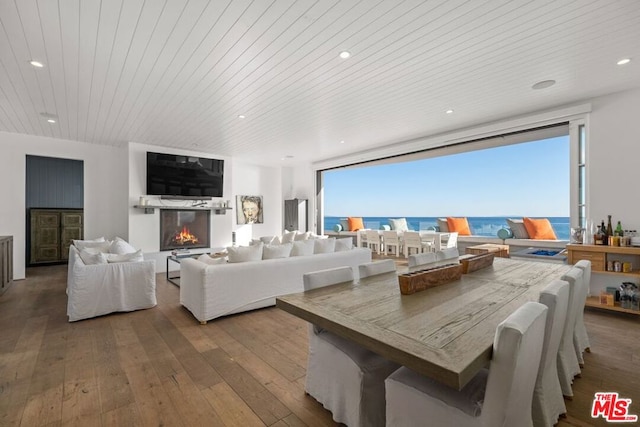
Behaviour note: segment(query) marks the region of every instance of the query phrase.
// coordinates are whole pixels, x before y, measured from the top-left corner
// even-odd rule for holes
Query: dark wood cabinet
[[[285,200],[284,213],[284,221],[285,229],[290,231],[297,230],[301,232],[305,232],[308,230],[307,211],[307,199],[292,199],[290,200]]]
[[[13,240],[12,236],[0,236],[0,295],[4,293],[12,283],[13,277]]]
[[[83,211],[78,209],[30,209],[30,256],[29,261],[30,265],[48,263],[65,262],[68,258],[69,247],[73,239],[83,239]]]

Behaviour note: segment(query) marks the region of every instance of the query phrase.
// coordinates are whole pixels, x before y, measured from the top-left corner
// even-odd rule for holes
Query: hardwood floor
[[[26,280],[16,282],[0,298],[0,426],[120,425],[167,426],[332,426],[331,414],[303,391],[307,352],[307,328],[303,321],[273,307],[223,318],[201,325],[179,303],[179,289],[164,280],[164,273],[157,276],[158,307],[69,323],[66,316],[66,266],[28,268]],[[588,311],[585,316],[593,351],[585,356],[586,368],[574,384],[575,399],[567,404],[569,416],[558,425],[565,426],[609,425],[601,419],[591,420],[590,412],[594,391],[618,391],[621,397],[632,398],[631,412],[640,415],[640,318]]]

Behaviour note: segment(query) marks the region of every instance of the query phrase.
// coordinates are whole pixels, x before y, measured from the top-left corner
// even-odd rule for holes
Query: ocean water
[[[499,229],[507,227],[506,217],[467,217],[472,234],[481,236],[496,237]],[[570,232],[570,217],[547,217],[552,225],[558,239],[563,240],[569,240]],[[409,229],[416,230],[426,230],[430,227],[437,226],[437,217],[406,217]],[[379,229],[381,225],[387,225],[389,217],[362,217],[366,228]],[[339,217],[325,216],[324,221],[324,229],[328,231],[333,229],[335,225],[340,223],[340,219],[346,217]]]

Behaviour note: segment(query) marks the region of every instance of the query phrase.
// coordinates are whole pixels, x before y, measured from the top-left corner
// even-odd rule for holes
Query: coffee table
[[[465,249],[465,254],[471,254],[476,255],[488,253],[494,253],[496,257],[508,258],[510,257],[509,250],[509,245],[495,244],[483,244],[479,245],[470,246]]]
[[[197,258],[202,255],[207,253],[203,252],[201,253],[189,253],[174,255],[168,255],[166,258],[166,280],[171,283],[179,287],[180,285],[180,271],[178,270],[176,275],[170,275],[169,266],[170,261],[175,263],[180,264],[183,259],[188,258]],[[208,255],[213,258],[217,258],[227,256],[226,252],[219,251],[217,252],[213,252]]]

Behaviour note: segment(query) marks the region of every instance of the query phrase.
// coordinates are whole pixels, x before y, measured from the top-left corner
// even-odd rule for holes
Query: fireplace
[[[206,248],[210,247],[210,210],[184,210],[160,209],[160,250],[163,251],[177,249]]]

